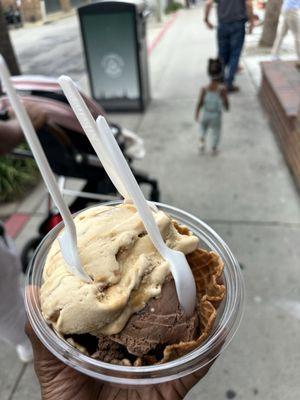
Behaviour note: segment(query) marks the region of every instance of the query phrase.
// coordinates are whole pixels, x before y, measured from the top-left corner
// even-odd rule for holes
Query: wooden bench
[[[272,61],[272,62],[261,62],[262,74],[262,81],[259,95],[264,106],[269,115],[271,125],[275,133],[287,163],[291,171],[299,191],[300,189],[300,72],[295,66],[295,62]]]

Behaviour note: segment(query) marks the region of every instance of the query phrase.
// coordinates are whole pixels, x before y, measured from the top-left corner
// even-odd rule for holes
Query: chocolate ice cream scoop
[[[159,297],[150,299],[145,308],[131,316],[122,331],[118,334],[91,336],[93,335],[70,335],[65,338],[81,352],[94,358],[109,363],[130,366],[152,365],[173,360],[191,351],[201,344],[208,336],[212,329],[216,316],[218,304],[224,298],[225,288],[220,277],[223,269],[223,262],[217,254],[198,249],[187,257],[195,277],[197,285],[197,305],[194,315],[189,319],[182,313],[177,297],[174,283],[169,273],[166,279]]]
[[[168,279],[164,284],[162,290],[161,295],[158,299],[152,298],[144,309],[132,316],[125,327],[120,334],[110,336],[111,340],[120,344],[126,347],[129,353],[141,357],[161,345],[165,346],[171,344],[190,341],[196,338],[199,328],[199,319],[196,311],[192,317],[187,317],[181,308],[177,297],[175,285],[173,279]]]
[[[118,363],[131,362],[137,357],[151,358],[151,363],[160,361],[163,356],[163,351],[166,346],[177,343],[186,342],[190,342],[199,336],[200,328],[200,324],[199,317],[196,311],[191,317],[187,317],[180,307],[173,279],[168,277],[164,284],[159,298],[152,298],[148,303],[145,308],[131,317],[123,330],[119,334],[107,336],[101,335],[99,339],[98,351],[94,355],[94,357],[106,362]]]

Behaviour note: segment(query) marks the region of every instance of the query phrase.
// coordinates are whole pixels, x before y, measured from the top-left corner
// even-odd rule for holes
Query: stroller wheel
[[[24,247],[21,253],[21,258],[22,270],[24,274],[26,273],[28,266],[31,260],[36,249],[40,243],[42,239],[41,237],[38,237],[31,239]]]
[[[150,200],[155,202],[159,202],[160,198],[160,193],[158,189],[153,189],[151,192],[150,196]]]

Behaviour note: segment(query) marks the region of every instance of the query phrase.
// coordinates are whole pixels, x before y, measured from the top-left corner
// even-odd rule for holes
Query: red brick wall
[[[6,10],[9,6],[13,5],[11,6],[16,6],[16,0],[0,0],[2,3],[3,9]]]
[[[23,22],[29,22],[36,21],[40,19],[41,19],[41,15],[40,0],[22,0],[21,5],[21,13]],[[4,9],[6,9],[10,6],[12,6],[16,7],[17,2],[15,1],[17,0],[0,0],[2,3]]]
[[[67,12],[71,10],[71,4],[70,0],[60,0],[61,6],[63,11]]]
[[[42,18],[41,11],[40,0],[22,0],[21,5],[21,11],[24,23],[25,22],[33,22],[41,19]]]

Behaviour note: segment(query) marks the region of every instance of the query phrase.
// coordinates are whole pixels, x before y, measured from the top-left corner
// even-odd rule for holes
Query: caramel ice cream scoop
[[[60,251],[57,239],[53,244],[46,259],[43,276],[44,282],[41,288],[41,305],[43,314],[46,320],[59,333],[63,335],[88,333],[95,336],[120,334],[131,316],[140,311],[146,306],[150,299],[160,297],[162,286],[170,273],[168,264],[157,252],[147,234],[135,207],[129,204],[122,204],[117,206],[97,206],[84,211],[75,217],[75,222],[77,231],[79,255],[84,269],[92,279],[94,283],[86,283],[70,273]],[[198,246],[198,238],[191,234],[180,234],[176,228],[171,218],[161,211],[152,213],[167,245],[186,254],[192,253]]]
[[[224,297],[225,288],[222,282],[223,262],[217,254],[199,248],[199,240],[185,227],[181,226],[162,211],[154,212],[154,217],[164,240],[169,247],[183,252],[186,256],[194,276],[197,288],[197,304],[193,315],[188,317],[181,308],[177,296],[175,285],[168,264],[158,253],[152,243],[134,206],[129,204],[123,204],[116,206],[97,206],[84,211],[76,216],[75,221],[77,232],[79,253],[84,269],[92,279],[92,283],[83,282],[76,276],[71,274],[61,254],[57,239],[53,244],[46,259],[41,290],[41,306],[44,317],[57,333],[83,353],[97,359],[114,364],[140,366],[170,361],[192,351],[206,339],[212,330],[217,313],[216,309]]]

